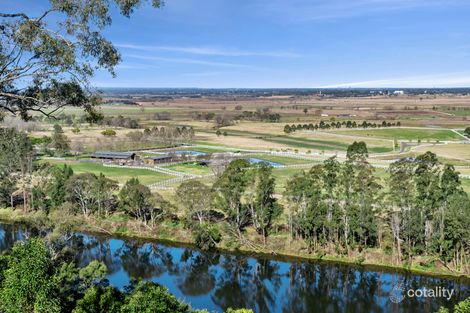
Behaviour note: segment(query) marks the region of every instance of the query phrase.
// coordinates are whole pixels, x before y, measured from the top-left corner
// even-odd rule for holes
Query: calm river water
[[[203,253],[195,249],[158,243],[77,233],[73,237],[71,241],[72,250],[81,266],[86,266],[91,260],[100,260],[106,264],[109,271],[108,278],[111,285],[122,288],[129,284],[131,279],[142,279],[151,280],[165,286],[174,294],[196,308],[206,308],[212,312],[220,312],[229,307],[238,308],[242,307],[251,308],[256,312],[319,312],[323,313],[336,312],[435,312],[441,304],[449,307],[470,295],[470,283],[466,281],[384,271],[367,268],[335,264],[310,262],[301,260],[283,260],[264,257],[252,257],[241,255],[222,253]],[[22,240],[28,236],[37,235],[36,231],[21,225],[0,224],[0,251],[10,249],[15,241]],[[440,298],[406,297],[399,303],[393,303],[390,299],[391,294],[395,295],[394,299],[400,300],[406,290],[428,288],[445,288],[455,290],[450,301]],[[392,289],[400,285],[403,289]]]

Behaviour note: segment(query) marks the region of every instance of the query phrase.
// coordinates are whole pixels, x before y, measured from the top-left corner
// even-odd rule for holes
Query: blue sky
[[[129,19],[113,14],[113,24],[105,33],[120,49],[124,61],[118,66],[116,79],[101,71],[92,81],[98,87],[250,87],[254,88],[295,87],[470,87],[470,0],[204,0],[166,0],[165,7],[157,10],[144,5]],[[39,0],[18,0],[0,4],[2,10],[20,9],[23,5],[31,10]]]

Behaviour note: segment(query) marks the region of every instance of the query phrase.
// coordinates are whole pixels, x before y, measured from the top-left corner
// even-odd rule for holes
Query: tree
[[[96,192],[95,187],[97,183],[97,176],[91,173],[85,173],[72,176],[67,182],[66,186],[68,199],[79,207],[85,217],[86,217],[96,209],[97,205]]]
[[[302,217],[304,217],[306,213],[308,203],[310,202],[311,194],[311,189],[312,183],[310,177],[304,173],[301,175],[297,175],[287,182],[286,189],[284,195],[287,201],[288,213],[288,222],[291,238],[292,239],[301,232],[299,224]]]
[[[420,246],[416,247],[430,253],[431,247],[431,240],[434,235],[433,218],[437,212],[440,204],[439,168],[440,164],[435,154],[431,152],[426,152],[426,153],[417,157],[415,161],[416,165],[414,175],[416,190],[415,205],[418,212],[416,213],[414,218],[421,220],[415,222],[420,225],[424,225],[424,238],[422,243],[424,247]],[[423,252],[418,250],[417,252]]]
[[[78,300],[76,306],[72,312],[73,313],[120,313],[125,297],[125,295],[115,288],[110,286],[106,287],[96,286],[91,288],[87,289],[82,299]]]
[[[113,208],[115,202],[113,192],[118,190],[118,183],[115,181],[105,177],[101,172],[95,182],[94,187],[95,199],[96,197],[97,211],[98,215],[102,215],[104,213],[107,217]]]
[[[0,111],[6,111],[26,119],[31,117],[30,113],[35,111],[50,116],[62,107],[68,105],[84,108],[92,120],[99,117],[94,108],[100,100],[89,86],[89,79],[97,69],[105,69],[114,75],[114,68],[119,62],[121,58],[116,48],[102,34],[103,30],[111,24],[110,11],[117,5],[121,14],[127,17],[145,0],[122,1],[118,0],[109,1],[105,0],[89,1],[73,0],[63,1],[49,0],[50,5],[44,12],[33,17],[28,12],[0,13],[1,27],[0,38],[2,45],[0,52]],[[160,0],[152,0],[153,7],[160,7]]]
[[[47,188],[47,192],[51,200],[51,204],[55,207],[59,206],[65,202],[67,197],[67,189],[63,186],[67,186],[67,182],[69,178],[73,176],[73,171],[71,167],[66,164],[62,167],[57,167],[53,168],[52,173],[52,178],[51,182]]]
[[[245,227],[249,219],[247,207],[242,202],[242,197],[247,185],[249,176],[248,175],[248,171],[250,164],[246,159],[239,159],[231,162],[222,175],[216,182],[213,187],[216,194],[216,202],[221,209],[226,213],[229,221],[239,233]]]
[[[60,304],[58,299],[58,295],[55,283],[52,278],[54,273],[54,266],[52,262],[48,251],[41,240],[37,239],[32,239],[25,243],[21,242],[16,243],[8,259],[8,267],[4,273],[5,277],[2,283],[0,291],[0,308],[4,313],[43,312],[60,312]]]
[[[18,132],[14,129],[6,128],[0,128],[0,204],[9,204],[13,205],[11,197],[13,192],[15,191],[15,185],[22,179],[29,177],[32,171],[32,162],[34,155],[33,146],[25,133]],[[25,202],[26,200],[26,190],[23,188],[23,196]]]
[[[262,162],[255,170],[256,177],[254,181],[255,187],[255,196],[253,209],[251,213],[254,225],[258,232],[263,235],[264,242],[266,245],[266,239],[272,226],[273,221],[281,215],[282,209],[274,196],[275,181],[272,175],[272,167],[266,163]]]
[[[56,155],[64,155],[68,153],[70,149],[70,143],[63,130],[61,126],[57,124],[55,124],[51,138],[52,140],[51,145],[55,150]]]
[[[465,136],[470,138],[470,127],[468,127],[464,130],[464,134]]]
[[[140,283],[132,293],[128,297],[124,305],[121,310],[122,313],[186,313],[190,312],[189,306],[178,301],[173,295],[169,294],[167,289],[151,282],[146,282],[144,283]]]
[[[361,141],[362,142],[357,142],[355,141],[354,143],[349,146],[348,145],[347,154],[347,158],[351,160],[365,159],[368,155],[368,150],[366,145],[365,142]]]
[[[212,193],[210,188],[199,181],[195,180],[189,180],[191,181],[184,182],[179,186],[176,192],[176,196],[179,201],[183,206],[186,212],[187,221],[191,222],[194,217],[196,217],[200,225],[202,225],[207,217],[212,207],[213,198]]]
[[[137,178],[132,178],[126,182],[126,183],[119,193],[119,205],[120,209],[139,220],[140,220],[146,224],[149,217],[149,211],[153,205],[151,202],[151,192],[149,188],[141,184]]]
[[[338,196],[339,178],[341,167],[340,163],[337,161],[336,157],[332,157],[324,161],[323,166],[323,175],[322,179],[324,183],[325,198],[327,207],[327,214],[325,224],[327,231],[328,243],[332,243],[334,236],[338,237],[338,225],[340,224],[338,208],[338,202],[337,200]]]
[[[389,188],[388,199],[391,207],[390,209],[389,216],[392,233],[396,247],[397,258],[399,262],[402,260],[402,243],[404,242],[408,249],[408,254],[411,254],[409,249],[412,245],[411,242],[414,241],[414,236],[408,236],[406,239],[405,235],[413,233],[412,229],[415,225],[410,225],[410,214],[413,214],[412,210],[413,204],[413,197],[415,190],[413,180],[414,163],[411,159],[404,158],[395,162],[390,165],[388,170],[390,175],[388,182]]]

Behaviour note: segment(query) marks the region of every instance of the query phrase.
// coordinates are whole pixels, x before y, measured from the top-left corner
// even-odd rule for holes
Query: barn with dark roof
[[[132,152],[121,152],[101,151],[97,151],[91,155],[92,160],[93,159],[100,159],[98,160],[113,162],[121,164],[132,162],[137,160],[137,156],[136,153]]]

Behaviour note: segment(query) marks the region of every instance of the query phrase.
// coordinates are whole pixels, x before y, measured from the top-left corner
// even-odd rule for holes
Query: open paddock
[[[158,182],[163,180],[172,178],[173,176],[145,169],[137,169],[114,167],[107,167],[100,163],[96,162],[88,162],[56,160],[45,160],[45,162],[55,164],[58,166],[62,166],[66,164],[71,167],[75,174],[88,173],[92,173],[96,175],[103,174],[108,178],[115,180],[122,185],[131,178],[138,178],[141,183],[146,185]]]
[[[392,139],[414,141],[420,140],[423,141],[458,141],[463,140],[463,137],[448,129],[440,129],[430,128],[426,129],[422,128],[411,128],[401,127],[399,128],[391,128],[369,129],[342,129],[330,131],[334,133],[350,135],[367,138],[367,137],[387,139]]]

